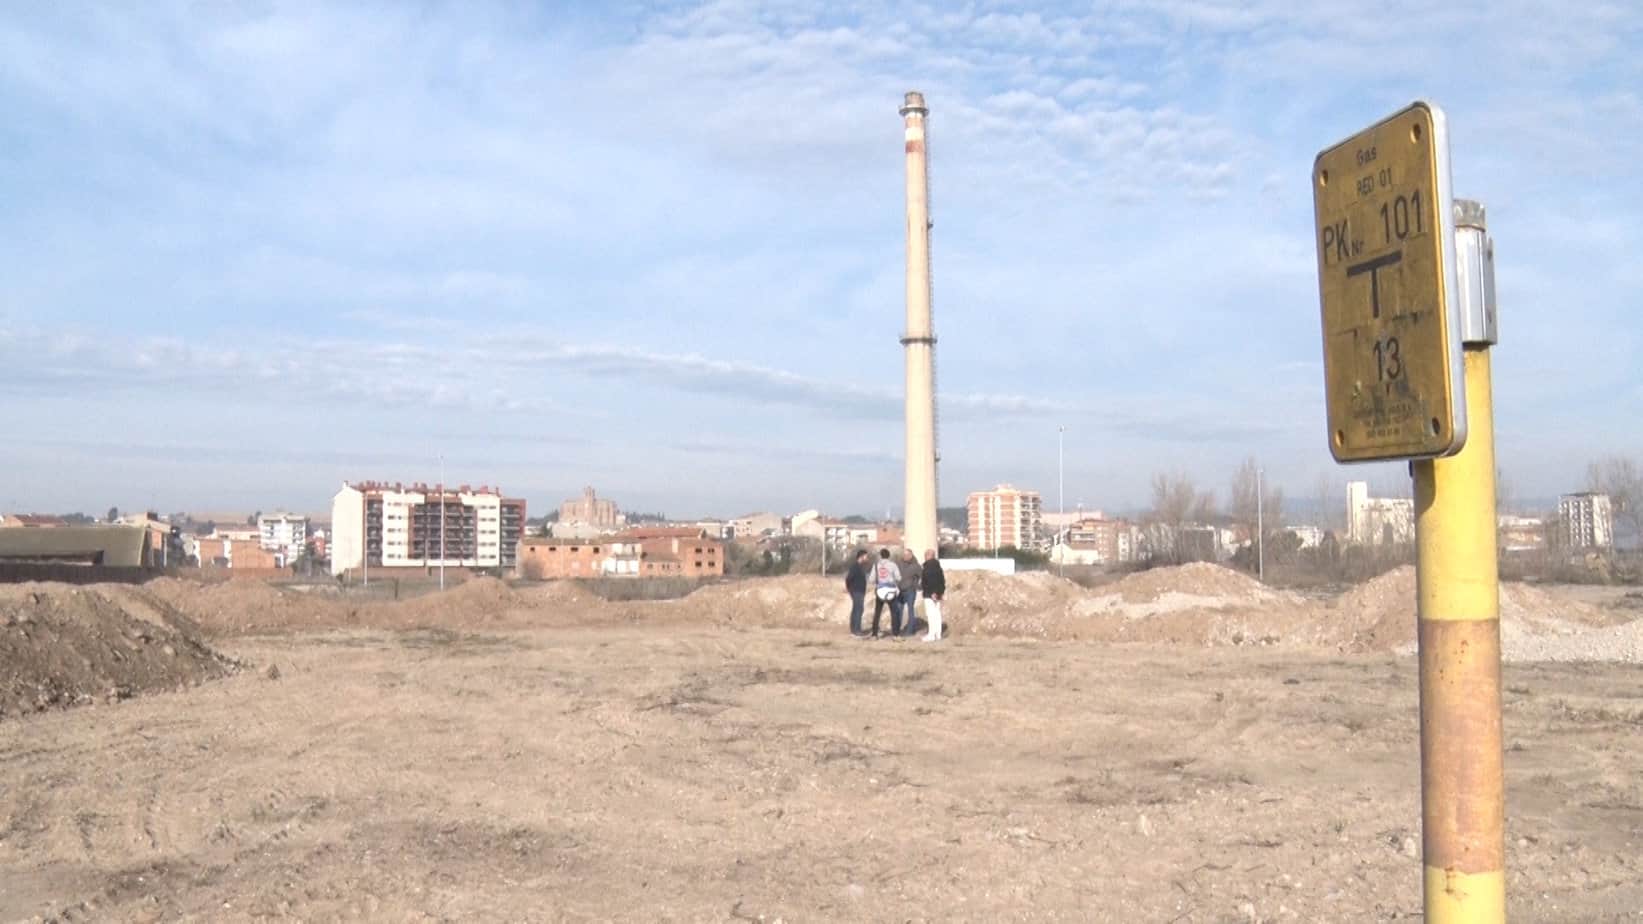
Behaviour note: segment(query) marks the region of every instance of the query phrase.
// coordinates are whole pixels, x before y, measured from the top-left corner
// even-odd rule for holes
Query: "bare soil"
[[[200,628],[171,607],[139,605],[118,587],[28,583],[0,586],[0,719],[45,709],[122,699],[144,692],[181,687],[224,675],[235,666],[203,643]]]
[[[519,587],[475,581],[441,595],[391,605],[232,586],[197,598],[186,585],[95,589],[104,612],[176,632],[217,662],[222,679],[178,690],[169,680],[144,697],[0,720],[0,921],[489,920],[777,921],[840,920],[1386,921],[1420,916],[1417,695],[1413,659],[1362,645],[1362,627],[1395,620],[1381,612],[1305,601],[1207,573],[1086,591],[1051,578],[954,580],[957,633],[939,645],[844,638],[844,595],[820,577],[720,585],[676,601],[608,605],[567,584]],[[1615,661],[1507,665],[1508,877],[1513,921],[1637,921],[1643,898],[1643,667]],[[1553,640],[1641,625],[1633,613],[1590,600],[1566,609],[1556,589],[1541,589],[1535,619],[1558,619]],[[1125,626],[1182,635],[1139,643],[1058,641]],[[1273,640],[1233,642],[1234,625]]]

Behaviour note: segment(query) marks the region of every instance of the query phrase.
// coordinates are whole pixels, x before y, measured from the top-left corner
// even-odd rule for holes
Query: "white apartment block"
[[[1347,507],[1348,541],[1353,544],[1368,545],[1399,544],[1412,543],[1415,539],[1414,501],[1410,499],[1370,497],[1368,482],[1356,481],[1347,483]]]
[[[309,521],[307,517],[288,513],[276,513],[260,515],[257,522],[261,548],[279,553],[284,563],[295,562],[301,555],[309,535]]]
[[[1559,522],[1558,527],[1563,546],[1570,549],[1603,549],[1612,548],[1614,543],[1612,501],[1609,495],[1587,492],[1560,496],[1559,502]]]
[[[333,574],[338,574],[361,566],[362,554],[368,554],[368,566],[385,568],[428,567],[512,568],[525,517],[525,501],[504,498],[497,490],[446,489],[367,482],[359,485],[345,484],[334,498],[331,549]]]

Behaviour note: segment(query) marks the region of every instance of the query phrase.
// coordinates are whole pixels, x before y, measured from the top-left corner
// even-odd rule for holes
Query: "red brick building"
[[[608,577],[679,577],[702,578],[722,576],[724,572],[724,543],[720,540],[707,538],[704,531],[696,528],[635,528],[612,536],[596,539],[529,537],[519,540],[516,571],[520,576],[537,579]]]

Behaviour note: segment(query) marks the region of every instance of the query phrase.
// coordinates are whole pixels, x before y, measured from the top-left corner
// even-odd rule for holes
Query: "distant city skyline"
[[[860,512],[901,505],[902,93],[920,89],[929,103],[942,507],[1003,481],[1053,492],[1058,428],[1065,425],[1067,498],[1118,511],[1146,506],[1151,473],[1180,470],[1221,494],[1240,460],[1253,455],[1292,498],[1312,495],[1318,478],[1398,483],[1401,465],[1340,468],[1327,456],[1308,174],[1316,151],[1422,95],[1449,112],[1457,195],[1483,200],[1497,244],[1502,341],[1495,354],[1499,462],[1519,497],[1550,498],[1582,487],[1587,461],[1614,453],[1643,458],[1642,266],[1630,252],[1643,204],[1630,159],[1643,145],[1642,8],[1617,3],[1553,17],[1533,3],[1389,4],[1379,15],[1421,30],[1365,30],[1335,10],[1268,1],[944,10],[896,3],[847,10],[803,0],[774,7],[739,3],[411,7],[393,4],[21,6],[0,13],[0,371],[0,506],[28,510],[320,508],[343,481],[371,476],[435,482],[439,469],[551,505],[591,482],[630,509],[729,516],[753,510]]]

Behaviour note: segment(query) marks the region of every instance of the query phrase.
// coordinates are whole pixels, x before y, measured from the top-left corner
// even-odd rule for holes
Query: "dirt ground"
[[[355,630],[221,638],[219,648],[249,666],[224,680],[118,703],[34,715],[0,724],[0,920],[858,920],[1373,921],[1419,916],[1416,690],[1410,658],[1237,648],[1192,649],[956,637],[940,645],[852,641],[832,631],[661,624],[484,632]],[[1637,921],[1643,893],[1643,673],[1632,665],[1508,666],[1509,870],[1513,921]]]
[[[837,582],[809,576],[712,585],[679,600],[610,604],[574,584],[511,585],[486,578],[406,601],[163,578],[142,587],[27,585],[0,588],[0,921],[478,920],[789,921],[1079,920],[1202,922],[1401,920],[1420,916],[1419,808],[1412,572],[1400,569],[1329,600],[1295,595],[1212,565],[1146,571],[1089,591],[1049,575],[954,575],[946,642],[850,641]],[[1643,921],[1643,607],[1623,592],[1508,585],[1501,590],[1506,669],[1509,897],[1513,921]]]

